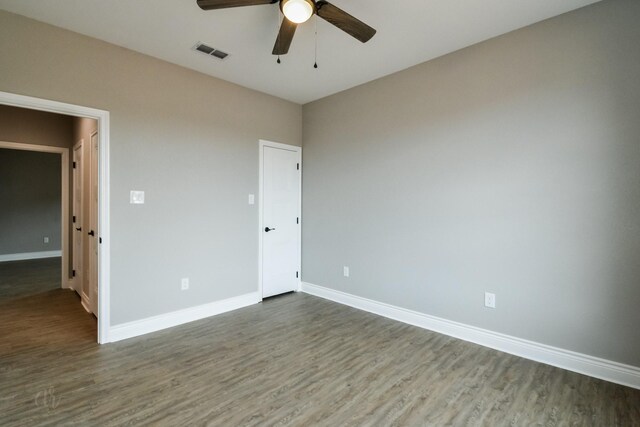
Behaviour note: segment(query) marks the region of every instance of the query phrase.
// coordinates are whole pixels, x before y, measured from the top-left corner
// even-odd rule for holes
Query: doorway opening
[[[64,288],[68,287],[68,261],[69,251],[64,249],[68,244],[68,233],[67,212],[69,187],[68,182],[69,159],[68,148],[12,142],[0,140],[0,203],[3,207],[0,216],[0,233],[2,237],[0,247],[0,262],[54,258],[61,258],[60,269],[60,286]],[[0,122],[0,137],[7,130]],[[6,118],[7,110],[0,106],[0,113]],[[12,290],[7,293],[15,293],[19,290]]]
[[[46,235],[43,242],[50,243],[55,250],[32,253],[17,245],[15,251],[4,257],[0,254],[0,261],[21,262],[6,270],[28,275],[36,271],[43,274],[33,276],[43,278],[49,270],[37,270],[45,264],[52,268],[59,268],[60,288],[74,291],[80,296],[78,304],[97,317],[97,331],[94,323],[94,335],[99,343],[109,342],[109,238],[108,197],[108,128],[109,112],[47,100],[0,92],[0,149],[60,157],[58,179],[60,194],[58,205],[59,230],[53,239]],[[17,224],[5,221],[0,223],[0,233],[7,237],[3,241],[17,244],[27,232],[18,230],[15,236],[8,232]],[[19,187],[15,181],[2,183],[7,188]],[[36,192],[26,200],[39,198]],[[58,263],[49,255],[59,257]],[[7,204],[6,209],[10,210],[12,206]],[[26,236],[27,241],[35,240]],[[41,213],[38,208],[32,211]]]

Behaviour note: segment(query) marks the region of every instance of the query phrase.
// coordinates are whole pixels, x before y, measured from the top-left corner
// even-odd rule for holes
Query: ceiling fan
[[[204,10],[210,10],[279,3],[279,6],[285,17],[282,22],[272,53],[274,55],[283,55],[287,54],[298,25],[305,22],[315,14],[362,42],[365,43],[375,35],[376,30],[339,8],[324,0],[202,0],[197,0],[198,6]]]

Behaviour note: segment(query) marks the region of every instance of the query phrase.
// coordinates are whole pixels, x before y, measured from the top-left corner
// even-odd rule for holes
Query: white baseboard
[[[448,320],[349,294],[324,287],[302,282],[301,288],[303,292],[389,318],[501,351],[543,363],[634,388],[640,389],[640,368],[542,344],[491,331]]]
[[[91,313],[88,297],[85,296],[84,293],[82,293],[80,294],[81,300],[81,304],[87,313]]]
[[[261,298],[258,292],[254,292],[248,294],[185,309],[147,318],[118,325],[112,326],[109,331],[109,342],[114,342],[169,328],[190,322],[238,309],[260,302]]]
[[[57,251],[52,251],[32,252],[22,253],[8,254],[0,255],[0,262],[13,261],[26,260],[57,257],[62,257],[62,250],[55,250]]]

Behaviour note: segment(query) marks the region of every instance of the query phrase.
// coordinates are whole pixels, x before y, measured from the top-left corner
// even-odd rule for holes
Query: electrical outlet
[[[485,292],[485,306],[489,308],[496,308],[496,295],[493,293]]]
[[[181,290],[188,290],[189,288],[189,278],[182,278],[181,281]]]
[[[44,241],[45,244],[48,244],[49,242],[49,237],[44,237],[43,241]]]
[[[348,266],[344,266],[343,269],[343,273],[344,277],[349,277],[350,275],[349,267]]]

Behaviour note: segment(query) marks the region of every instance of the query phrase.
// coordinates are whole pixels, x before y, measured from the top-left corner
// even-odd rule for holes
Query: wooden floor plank
[[[640,391],[635,390],[503,353],[303,294],[292,294],[229,313],[114,344],[96,345],[96,319],[84,311],[75,292],[59,289],[59,270],[51,259],[0,263],[0,426],[72,425],[353,426],[438,426],[443,425],[640,426]]]

